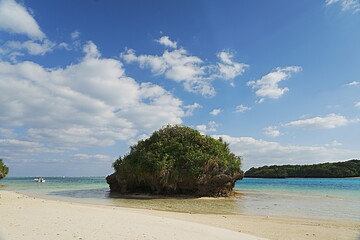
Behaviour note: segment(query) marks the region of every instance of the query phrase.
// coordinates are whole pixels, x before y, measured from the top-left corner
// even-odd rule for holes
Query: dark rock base
[[[106,177],[107,182],[109,185],[111,192],[115,192],[127,194],[130,193],[146,193],[162,195],[189,195],[199,197],[207,196],[212,197],[227,197],[232,195],[235,182],[243,178],[243,172],[239,172],[238,174],[231,176],[225,174],[221,174],[213,176],[205,176],[200,179],[196,179],[189,177],[185,177],[174,183],[165,185],[160,183],[157,179],[152,178],[151,176],[146,179],[140,180],[140,181],[134,177],[125,179],[117,173],[114,173]]]

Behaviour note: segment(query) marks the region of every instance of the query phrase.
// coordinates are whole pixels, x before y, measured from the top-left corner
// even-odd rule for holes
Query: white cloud
[[[77,161],[82,161],[86,162],[90,161],[97,162],[113,162],[115,158],[107,155],[100,154],[96,154],[92,155],[84,153],[73,154],[73,159]]]
[[[217,130],[216,128],[221,125],[213,121],[211,121],[207,124],[197,125],[196,128],[198,130],[203,134],[207,133],[208,132],[216,132]]]
[[[61,45],[67,50],[81,50],[82,48],[81,34],[78,30],[74,30],[74,31],[70,33],[71,42],[69,43],[60,43],[59,46]]]
[[[31,38],[31,40],[19,41],[8,41],[0,46],[0,55],[5,56],[4,60],[5,59],[9,59],[13,62],[18,62],[17,58],[26,54],[35,55],[44,55],[49,52],[53,51],[57,44],[47,39],[44,33],[40,29],[38,24],[25,7],[13,0],[0,0],[0,29],[12,33],[24,34]],[[64,47],[63,43],[61,46]]]
[[[9,138],[15,138],[16,136],[16,135],[13,131],[12,129],[0,128],[0,138],[4,138],[2,139]]]
[[[281,133],[280,132],[278,129],[278,127],[274,126],[270,126],[265,128],[264,129],[264,134],[271,137],[276,137],[280,136]]]
[[[8,31],[12,33],[25,34],[29,37],[35,39],[41,39],[45,38],[45,34],[41,30],[35,19],[32,17],[25,7],[17,3],[13,0],[0,0],[0,30]]]
[[[177,48],[177,43],[175,41],[171,41],[168,36],[163,36],[158,40],[155,41],[167,47],[176,48]]]
[[[58,128],[32,128],[27,131],[28,137],[33,140],[39,142],[45,142],[50,141],[52,145],[69,146],[76,146],[77,148],[89,146],[101,146],[101,147],[114,145],[116,140],[125,140],[135,135],[136,130],[129,127],[127,128],[113,127],[115,128],[107,127],[100,127],[80,126],[75,127],[71,127],[62,129]]]
[[[183,48],[177,48],[170,50],[165,50],[161,56],[153,55],[136,55],[134,49],[128,49],[120,56],[128,63],[132,63],[134,62],[139,64],[140,68],[148,68],[156,75],[163,75],[168,79],[172,80],[179,83],[182,83],[186,91],[200,94],[204,96],[211,97],[216,94],[215,88],[211,85],[211,81],[217,78],[221,78],[225,80],[233,79],[244,72],[247,66],[246,64],[234,62],[230,53],[226,52],[222,52],[218,54],[221,62],[214,65],[210,64],[206,65],[203,60],[196,56],[192,56],[188,51]],[[156,40],[164,45],[165,40]],[[170,41],[168,44],[173,43],[168,37],[166,39]]]
[[[60,48],[63,48],[67,50],[71,50],[71,49],[68,43],[62,42],[58,44],[59,49]]]
[[[207,130],[207,126],[203,124],[202,125],[198,125],[197,124],[196,129],[202,132],[205,132]]]
[[[263,102],[265,97],[266,98],[270,98],[275,99],[279,98],[285,93],[290,90],[287,87],[283,88],[279,88],[279,83],[291,77],[291,73],[296,72],[302,71],[301,67],[297,66],[290,66],[282,68],[279,67],[274,70],[276,71],[271,72],[264,76],[260,79],[255,81],[251,81],[247,82],[247,86],[252,86],[253,89],[257,89],[255,93],[258,97],[262,97],[259,101],[259,103]]]
[[[360,85],[360,82],[356,81],[352,81],[354,82],[351,82],[345,85],[349,86],[353,86]]]
[[[93,42],[88,42],[84,47],[85,56],[79,63],[56,69],[47,69],[33,62],[23,62],[15,64],[0,61],[0,121],[0,125],[9,129],[18,126],[24,126],[27,130],[25,137],[37,142],[67,147],[98,146],[108,146],[113,144],[118,140],[127,140],[133,138],[138,134],[151,132],[167,124],[180,124],[184,115],[182,107],[182,101],[175,97],[169,92],[157,85],[150,83],[138,83],[133,79],[126,76],[121,63],[117,60],[109,58],[100,58],[100,53]]]
[[[342,146],[343,144],[335,140],[331,142],[332,143],[326,144],[324,145],[330,147]]]
[[[205,74],[205,68],[201,66],[202,60],[199,58],[194,56],[190,56],[185,49],[176,49],[172,51],[165,50],[162,56],[144,55],[136,56],[134,50],[128,49],[126,52],[121,54],[122,57],[127,63],[136,62],[140,65],[141,68],[150,68],[152,72],[156,75],[163,75],[167,78],[176,82],[182,82],[184,87],[186,91],[197,93],[206,96],[210,96],[210,97],[215,95],[215,90],[211,85],[209,79],[204,79],[203,77]]]
[[[38,154],[47,153],[54,153],[59,152],[58,149],[52,148],[53,149],[46,148],[43,144],[36,142],[32,141],[20,140],[12,138],[6,138],[4,139],[0,139],[0,150],[2,158],[7,159],[28,159]]]
[[[70,35],[71,39],[75,40],[79,38],[80,38],[80,32],[76,30],[72,32],[71,33]]]
[[[241,104],[237,106],[236,107],[235,113],[236,112],[240,112],[241,113],[246,111],[251,110],[251,107],[245,106]]]
[[[223,51],[218,53],[218,55],[217,55],[221,62],[217,63],[219,74],[216,75],[212,77],[215,77],[220,78],[226,80],[233,79],[238,76],[242,74],[249,66],[249,65],[242,63],[235,62],[232,60],[233,56],[233,54],[229,52],[225,51]]]
[[[359,123],[360,122],[360,118],[353,118],[355,119],[351,119],[350,118],[349,123]]]
[[[332,113],[324,117],[316,117],[302,120],[298,120],[294,121],[284,124],[285,127],[291,127],[303,129],[324,129],[335,128],[347,125],[349,122],[353,122],[355,120],[349,120],[345,117],[344,116]]]
[[[358,0],[326,0],[326,4],[327,6],[335,3],[340,3],[343,11],[350,10],[351,10],[355,13],[359,12],[360,10],[360,1]]]
[[[138,143],[138,141],[143,140],[145,140],[149,138],[150,136],[147,134],[142,134],[138,136],[135,136],[137,137],[131,139],[127,141],[127,144],[130,146],[134,145]]]
[[[355,103],[355,107],[360,108],[360,102],[356,102],[358,103]]]
[[[56,45],[56,44],[46,39],[42,41],[29,40],[24,42],[14,41],[10,41],[6,42],[2,48],[3,49],[3,53],[8,53],[14,51],[21,51],[26,50],[28,54],[33,55],[44,55],[48,52],[52,52]]]
[[[243,156],[243,169],[246,170],[252,167],[257,167],[265,165],[282,164],[310,164],[322,162],[334,162],[358,158],[360,155],[360,151],[356,151],[343,149],[339,149],[331,147],[289,145],[285,145],[275,142],[266,141],[259,139],[255,139],[251,137],[233,137],[226,135],[213,135],[214,139],[221,137],[224,141],[229,143],[231,151],[240,156]]]
[[[210,114],[215,116],[222,112],[222,110],[220,109],[213,109],[210,113]]]
[[[187,109],[186,113],[185,111],[185,116],[192,116],[194,110],[199,108],[203,108],[202,107],[200,104],[196,103],[195,103],[191,105],[184,106],[185,109]]]
[[[97,48],[97,46],[91,41],[89,41],[84,45],[83,50],[84,51],[86,55],[85,58],[100,58],[101,55]]]

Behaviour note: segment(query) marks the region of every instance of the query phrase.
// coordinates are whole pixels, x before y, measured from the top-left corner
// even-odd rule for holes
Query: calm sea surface
[[[245,195],[235,199],[180,199],[124,198],[108,193],[109,189],[104,177],[87,177],[75,178],[67,177],[63,178],[47,177],[44,183],[33,182],[33,178],[6,178],[0,181],[0,190],[14,190],[31,196],[59,200],[105,205],[174,211],[198,213],[233,214],[253,215],[279,217],[305,218],[314,219],[355,221],[360,222],[360,178],[336,179],[245,179],[237,182],[236,187],[237,191]]]

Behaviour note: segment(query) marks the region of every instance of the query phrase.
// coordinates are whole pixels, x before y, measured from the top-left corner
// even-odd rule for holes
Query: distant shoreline
[[[244,177],[244,179],[251,179],[255,178],[260,179],[355,179],[360,178],[360,177]],[[239,181],[241,181],[240,179]]]
[[[338,162],[331,162],[308,165],[278,165],[264,166],[255,168],[253,167],[248,170],[244,173],[244,177],[263,178],[343,178],[360,177],[360,160],[354,159],[348,161]]]

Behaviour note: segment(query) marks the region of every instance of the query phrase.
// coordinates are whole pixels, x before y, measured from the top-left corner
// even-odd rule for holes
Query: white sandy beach
[[[29,240],[34,239],[38,240],[45,239],[80,239],[84,240],[97,239],[201,239],[250,239],[356,239],[360,238],[360,222],[329,222],[294,219],[281,219],[232,215],[195,214],[167,212],[161,211],[112,207],[55,201],[29,197],[18,193],[7,191],[0,191],[0,240],[25,239]]]

